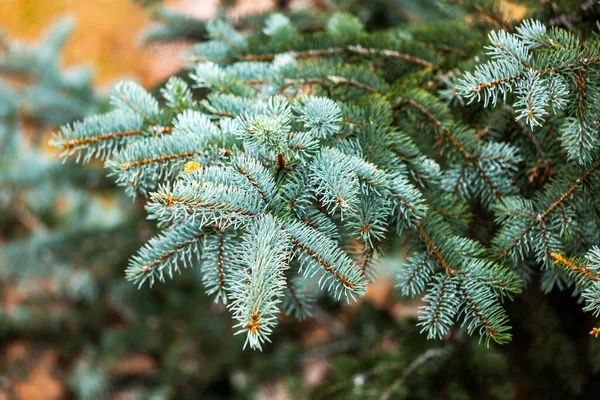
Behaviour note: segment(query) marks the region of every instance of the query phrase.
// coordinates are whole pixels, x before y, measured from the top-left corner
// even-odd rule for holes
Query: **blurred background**
[[[308,29],[321,27],[333,8],[354,12],[372,29],[435,18],[442,15],[434,0],[324,1],[247,0],[0,0],[0,247],[0,399],[185,399],[250,398],[265,399],[324,398],[497,399],[530,398],[531,387],[585,396],[585,386],[600,367],[580,362],[578,350],[539,292],[530,293],[516,308],[536,307],[537,319],[515,316],[523,342],[487,349],[458,330],[445,341],[426,341],[414,324],[420,301],[402,299],[394,288],[393,272],[403,259],[402,242],[394,243],[385,259],[379,260],[379,275],[366,297],[351,305],[322,302],[311,319],[299,322],[284,316],[265,352],[241,351],[244,338],[233,335],[228,311],[205,296],[198,271],[191,269],[169,283],[139,290],[123,279],[128,258],[153,234],[154,225],[145,219],[142,200],[131,202],[106,176],[101,161],[84,166],[72,162],[62,163],[47,144],[51,134],[63,125],[108,108],[108,94],[117,80],[134,79],[153,92],[170,76],[183,73],[181,52],[203,38],[205,20],[217,15],[237,20],[283,7]],[[510,18],[519,18],[527,8],[503,1],[498,4]],[[585,348],[600,360],[599,345]],[[566,294],[564,302],[575,304]]]
[[[128,78],[135,79],[146,87],[151,87],[164,80],[181,68],[183,63],[180,53],[187,45],[182,41],[144,46],[141,39],[145,29],[153,24],[152,15],[144,6],[144,2],[136,2],[128,0],[52,0],[48,1],[30,0],[1,0],[0,5],[0,15],[11,17],[2,19],[2,28],[8,35],[29,41],[35,41],[52,22],[66,15],[72,16],[77,21],[77,27],[66,44],[60,58],[66,67],[81,64],[92,66],[94,70],[93,83],[99,90],[107,89],[118,80]],[[167,0],[160,3],[168,9],[201,19],[208,19],[216,14],[219,4],[219,0]],[[248,0],[238,2],[228,9],[228,14],[238,16],[267,11],[275,6],[273,0]]]

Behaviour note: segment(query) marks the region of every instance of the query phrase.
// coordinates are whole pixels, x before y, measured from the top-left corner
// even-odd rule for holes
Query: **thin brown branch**
[[[467,303],[473,310],[475,314],[489,333],[493,339],[498,333],[498,332],[489,321],[475,303],[471,297],[459,283],[458,287],[461,292]]]
[[[317,49],[294,52],[294,55],[297,60],[316,59],[321,59],[327,57],[340,56],[346,54],[353,55],[374,56],[382,58],[388,58],[400,60],[421,67],[435,70],[438,68],[430,62],[420,58],[393,50],[388,49],[366,48],[359,45],[350,45],[350,46],[321,49]],[[232,57],[222,58],[218,61],[223,63],[240,62],[269,62],[274,60],[279,53],[266,54],[246,55],[233,58]],[[208,61],[208,59],[203,57],[192,57],[189,61],[194,62]],[[445,48],[446,53],[452,50],[449,48]]]
[[[440,263],[450,276],[456,275],[457,272],[452,268],[442,255],[438,249],[438,248],[433,242],[431,238],[423,227],[421,223],[416,224],[417,231],[418,231],[428,248],[434,256],[436,260]]]
[[[341,77],[332,75],[325,78],[290,79],[290,78],[285,79],[283,85],[279,88],[278,93],[283,93],[286,88],[293,85],[320,85],[331,84],[341,86],[349,86],[358,88],[368,92],[378,94],[379,92],[377,89],[369,85],[354,81]]]
[[[244,169],[243,168],[238,166],[237,171],[244,176],[257,191],[265,203],[268,203],[268,199],[266,195],[262,189],[258,184],[254,178]]]
[[[509,246],[499,251],[500,255],[505,255],[520,243],[521,240],[536,226],[544,221],[554,210],[560,206],[573,195],[578,186],[584,182],[595,172],[600,168],[600,159],[582,175],[576,179],[573,184],[541,213],[536,215],[530,224],[513,240]]]
[[[178,197],[174,196],[166,195],[159,194],[158,197],[170,208],[176,204],[180,204],[189,207],[191,210],[195,207],[206,209],[212,211],[227,211],[250,217],[255,216],[254,212],[233,207],[227,204],[224,204],[212,202],[208,202],[201,200],[195,200]]]
[[[189,152],[177,153],[155,157],[147,158],[139,160],[121,163],[120,165],[121,169],[126,170],[131,168],[154,163],[161,163],[175,159],[183,159],[191,157],[202,153],[202,151],[191,151]]]
[[[210,231],[204,230],[190,239],[172,248],[171,250],[167,251],[157,258],[156,259],[140,268],[142,274],[148,274],[154,267],[176,255],[179,251],[195,243],[203,237]]]
[[[561,264],[566,266],[575,271],[579,274],[585,276],[591,280],[595,282],[599,281],[600,279],[597,275],[592,272],[588,266],[582,266],[558,253],[551,252],[550,255],[555,261],[555,264]]]
[[[344,287],[348,288],[352,288],[356,285],[354,282],[350,282],[347,278],[338,272],[332,265],[325,261],[322,257],[307,246],[292,236],[290,234],[290,238],[293,244],[302,250],[321,265],[325,270],[333,275],[337,279],[341,282]]]

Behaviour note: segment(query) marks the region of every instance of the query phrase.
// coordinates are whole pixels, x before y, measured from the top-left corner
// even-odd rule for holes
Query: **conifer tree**
[[[185,266],[200,262],[206,288],[224,302],[248,285],[262,290],[247,289],[251,307],[229,304],[236,317],[242,319],[252,347],[260,346],[253,335],[266,339],[278,310],[279,284],[285,286],[287,311],[300,315],[310,315],[312,293],[303,292],[316,290],[347,302],[365,293],[366,283],[371,279],[372,263],[388,237],[405,233],[416,240],[409,264],[399,272],[399,284],[406,295],[427,294],[419,324],[430,338],[441,338],[458,321],[487,341],[505,342],[511,338],[502,301],[522,291],[522,281],[514,272],[492,259],[484,245],[458,234],[466,222],[466,203],[475,202],[489,210],[498,198],[517,194],[515,178],[521,159],[517,147],[502,141],[477,141],[472,129],[456,119],[434,91],[423,86],[439,82],[442,65],[454,61],[443,56],[467,50],[439,47],[418,39],[419,33],[394,29],[367,33],[357,18],[347,14],[333,14],[322,32],[302,34],[283,14],[272,14],[261,31],[248,35],[219,19],[206,25],[209,39],[190,50],[190,82],[174,77],[162,89],[164,104],[130,81],[117,85],[112,96],[113,111],[63,128],[52,142],[67,155],[86,160],[98,155],[130,196],[148,196],[147,212],[164,230],[139,251],[127,268],[127,278],[139,285],[163,281]],[[273,220],[283,233],[279,246],[292,248],[278,274],[255,271],[241,242],[260,243],[253,237],[266,228],[249,226]],[[433,151],[415,143],[416,132],[424,128],[435,135],[435,145],[446,153],[436,162]],[[206,98],[195,100],[194,89],[207,90]],[[260,250],[268,254],[276,249],[265,244]],[[271,293],[269,299],[262,299],[264,291]],[[461,25],[448,23],[446,30]],[[285,270],[285,281],[277,278]]]
[[[594,135],[594,81],[584,75],[595,63],[593,39],[582,44],[574,35],[558,28],[548,31],[542,23],[528,19],[512,34],[503,29],[490,33],[489,61],[455,84],[446,80],[454,72],[444,73],[473,49],[444,46],[413,27],[366,32],[360,20],[348,14],[332,14],[323,31],[302,34],[284,14],[271,14],[260,31],[244,34],[223,20],[211,20],[205,28],[209,37],[186,54],[190,64],[189,80],[173,77],[161,91],[163,103],[132,82],[118,84],[111,98],[113,110],[64,127],[52,140],[55,146],[85,162],[96,156],[102,160],[129,196],[148,196],[146,210],[163,230],[134,256],[127,270],[128,279],[139,285],[161,281],[188,265],[200,263],[205,287],[223,302],[249,284],[247,308],[238,294],[229,306],[248,332],[251,347],[260,347],[255,335],[266,341],[281,302],[289,312],[310,316],[310,295],[302,292],[314,280],[319,291],[346,302],[364,294],[374,260],[388,237],[402,234],[415,240],[408,263],[397,273],[401,292],[412,296],[426,292],[419,324],[430,338],[442,338],[457,321],[486,341],[510,341],[510,327],[502,302],[521,292],[531,270],[541,264],[547,291],[557,282],[568,287],[570,280],[552,265],[564,264],[572,274],[594,278],[594,268],[580,265],[562,255],[569,243],[596,243],[593,228],[576,220],[591,213],[594,201],[577,201],[577,194],[593,187],[594,155],[597,147]],[[573,165],[565,164],[572,182],[555,179],[562,154],[545,152],[528,126],[522,127],[538,153],[527,180],[538,184],[535,201],[519,196],[524,190],[520,166],[528,162],[520,145],[476,130],[442,99],[478,99],[493,104],[513,91],[518,99],[511,108],[501,110],[534,127],[539,125],[551,106],[554,112],[566,109],[559,140]],[[253,269],[244,243],[259,243],[260,223],[276,225],[283,235],[270,245],[259,245],[265,254],[288,247],[292,249],[271,272]],[[494,217],[501,227],[488,248],[464,232],[469,209],[476,206]],[[446,6],[483,14],[492,23],[508,29],[509,24],[487,8],[491,3],[448,1]],[[589,309],[594,309],[594,286],[585,286]],[[447,29],[469,36],[463,25],[448,23]],[[417,136],[425,128],[431,135],[429,141]],[[208,94],[199,100],[195,92],[201,89]],[[578,209],[563,204],[572,198]],[[291,301],[282,302],[284,288]],[[488,123],[493,130],[497,114]]]
[[[539,146],[537,159],[527,160],[534,175],[539,166],[544,166],[544,172],[550,180],[533,194],[524,192],[498,201],[495,205],[496,220],[500,227],[493,241],[493,248],[506,264],[517,270],[521,264],[537,265],[542,269],[542,288],[548,292],[556,285],[562,288],[575,285],[574,290],[585,302],[585,309],[597,316],[600,312],[600,287],[598,283],[598,217],[595,197],[598,181],[596,173],[600,166],[597,129],[598,103],[596,93],[598,85],[597,74],[599,43],[595,37],[582,38],[562,28],[548,28],[539,21],[530,19],[517,26],[513,34],[504,30],[492,31],[489,35],[490,45],[485,47],[490,60],[476,66],[474,72],[468,72],[457,83],[454,90],[458,101],[478,101],[487,106],[513,102],[511,110],[517,121],[524,124],[533,144]],[[553,147],[552,152],[545,152],[542,147]]]
[[[3,242],[0,259],[12,263],[8,275],[20,271],[24,254],[41,242],[32,270],[51,253],[51,264],[95,261],[91,278],[72,280],[73,294],[98,295],[85,306],[101,315],[86,314],[73,333],[73,315],[82,315],[79,302],[63,315],[65,322],[45,325],[39,330],[43,338],[68,327],[76,352],[69,346],[69,386],[78,398],[112,396],[118,388],[136,385],[141,397],[245,396],[256,385],[282,378],[294,397],[387,398],[513,398],[515,394],[565,397],[593,393],[599,350],[591,322],[598,313],[600,255],[597,248],[595,103],[596,5],[586,1],[519,2],[526,6],[524,20],[507,18],[501,3],[491,0],[445,0],[441,2],[386,1],[329,3],[331,8],[274,13],[231,21],[223,14],[212,22],[199,21],[158,8],[157,15],[164,22],[142,37],[147,42],[184,38],[199,41],[185,56],[188,69],[151,94],[133,82],[117,84],[107,111],[72,123],[96,108],[81,99],[75,104],[91,106],[62,120],[52,142],[69,158],[63,165],[50,163],[47,175],[85,177],[86,190],[109,187],[96,173],[99,159],[135,205],[145,204],[149,218],[159,231],[130,258],[125,277],[143,290],[133,290],[115,266],[148,229],[138,218],[137,207],[120,202],[108,215],[105,208],[69,218],[66,225],[58,225],[53,214],[42,216],[56,236],[34,234],[32,240]],[[323,308],[332,310],[363,295],[379,269],[378,262],[396,247],[409,250],[404,264],[396,266],[397,295],[423,298],[420,316],[413,326],[400,325],[390,314],[370,307],[342,308],[347,325],[331,342],[310,352],[296,340],[286,340],[291,324],[276,325],[283,314],[325,320]],[[114,376],[115,358],[132,353],[149,354],[162,365],[160,372],[124,380]],[[4,337],[24,335],[45,323],[36,314],[0,315]],[[302,365],[325,353],[330,367],[325,382],[310,388],[299,378]],[[573,293],[591,315],[585,322],[556,310],[556,295],[565,304]],[[265,351],[257,355],[227,351],[232,343]],[[69,191],[89,206],[90,196],[68,182]],[[477,346],[477,341],[507,343],[513,331],[518,341],[501,346]],[[234,322],[224,325],[218,313],[227,306]],[[110,321],[102,332],[83,339],[101,324],[102,317]],[[27,182],[23,175],[10,176],[10,185]],[[96,221],[108,217],[116,224],[110,229]],[[240,380],[226,373],[228,369],[243,370]],[[16,121],[14,107],[2,123]],[[3,227],[3,236],[24,237]],[[201,290],[217,303],[210,308]],[[99,263],[112,273],[98,274]],[[548,294],[547,299],[535,292],[539,286]],[[227,338],[229,331],[245,336]],[[22,165],[10,171],[28,172]]]

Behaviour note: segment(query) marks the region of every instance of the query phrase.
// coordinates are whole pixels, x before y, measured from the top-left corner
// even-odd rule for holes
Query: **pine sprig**
[[[172,226],[153,238],[133,257],[126,271],[127,279],[140,286],[147,282],[152,286],[155,280],[164,281],[166,276],[173,277],[174,272],[178,272],[182,266],[187,267],[199,260],[203,238],[210,232],[206,230],[199,230],[193,225],[176,225]]]
[[[288,268],[289,252],[289,243],[280,225],[271,217],[266,216],[253,222],[246,233],[245,238],[240,249],[239,267],[234,278],[236,283],[232,288],[232,302],[230,307],[234,318],[238,321],[239,333],[247,333],[247,338],[244,346],[261,349],[264,342],[269,340],[269,336],[277,322],[278,306],[284,294],[285,280],[284,271]]]

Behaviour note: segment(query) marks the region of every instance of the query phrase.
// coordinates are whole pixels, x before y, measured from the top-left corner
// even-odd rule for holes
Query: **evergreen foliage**
[[[563,150],[545,162],[559,166],[551,170],[552,180],[533,197],[525,193],[499,201],[495,206],[496,220],[501,227],[493,241],[493,247],[506,263],[514,268],[531,260],[543,267],[542,287],[549,292],[556,284],[560,287],[576,285],[575,292],[581,292],[586,302],[585,309],[597,315],[599,311],[598,291],[593,285],[597,279],[595,269],[595,247],[587,255],[587,260],[572,259],[566,254],[583,255],[589,245],[598,243],[596,203],[594,193],[597,189],[598,179],[595,174],[600,166],[596,131],[598,104],[596,93],[598,87],[597,70],[599,45],[595,37],[580,39],[576,34],[560,28],[548,28],[540,21],[526,20],[511,33],[502,30],[489,33],[490,45],[485,47],[490,60],[477,66],[473,73],[467,72],[456,86],[455,93],[462,99],[482,102],[486,106],[514,100],[513,108],[516,119],[526,121],[531,127],[534,140],[553,125],[558,127],[558,135],[552,139]],[[550,114],[556,115],[551,124]]]
[[[262,31],[247,36],[220,19],[206,24],[209,40],[196,45],[190,52],[190,84],[174,77],[163,89],[164,105],[131,81],[117,85],[112,96],[113,112],[62,129],[52,142],[66,155],[77,153],[86,162],[94,152],[108,157],[106,165],[130,196],[149,195],[146,210],[166,231],[147,244],[129,265],[127,277],[138,285],[171,276],[202,246],[197,243],[226,235],[246,243],[259,243],[255,236],[265,228],[248,228],[273,219],[284,233],[285,242],[294,249],[290,254],[288,280],[295,274],[307,280],[316,276],[320,289],[336,298],[352,299],[364,294],[374,255],[380,252],[387,237],[410,230],[417,250],[431,263],[431,268],[414,267],[410,274],[400,273],[400,286],[416,296],[418,287],[428,292],[420,323],[430,337],[441,337],[459,320],[472,332],[479,332],[484,341],[505,342],[510,339],[509,326],[500,301],[521,291],[522,283],[514,273],[490,259],[482,245],[456,234],[452,225],[463,222],[447,216],[461,210],[461,202],[479,201],[487,210],[496,200],[516,194],[515,176],[520,158],[517,148],[506,142],[476,140],[473,129],[455,119],[445,104],[423,84],[437,76],[445,53],[394,29],[368,33],[357,19],[347,14],[334,14],[322,32],[302,34],[282,13],[269,16]],[[226,293],[240,291],[240,282],[230,277],[252,267],[252,261],[240,255],[222,258],[217,244],[217,271],[204,277],[208,290],[218,286]],[[444,151],[444,171],[432,157],[433,153],[415,143],[415,133],[427,125]],[[271,321],[279,289],[249,314]],[[279,287],[279,273],[266,273],[246,278],[257,287]],[[259,347],[246,315],[239,323],[247,328],[251,347]],[[195,103],[190,95],[195,88],[208,90],[207,97]],[[360,251],[345,249],[353,240],[359,243]],[[232,253],[247,251],[243,245],[232,245]],[[234,315],[241,314],[238,294]],[[114,131],[119,122],[125,129]],[[98,129],[99,119],[107,122]]]

